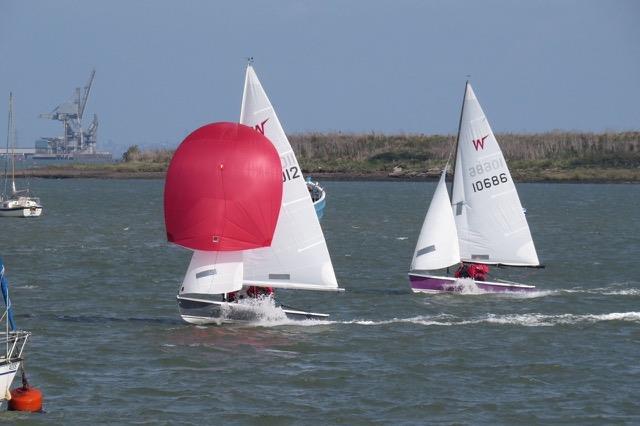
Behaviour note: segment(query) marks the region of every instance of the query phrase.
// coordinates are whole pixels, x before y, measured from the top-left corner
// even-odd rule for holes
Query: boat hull
[[[31,333],[24,331],[8,332],[4,337],[0,338],[0,346],[8,348],[8,354],[4,354],[0,355],[0,403],[8,398],[10,389],[13,381],[23,359],[23,354],[24,348]]]
[[[15,362],[10,362],[0,365],[0,404],[5,400],[9,394],[10,388],[20,366],[20,360]]]
[[[0,208],[0,217],[20,217],[24,218],[29,217],[39,217],[42,213],[42,207],[20,207],[18,208]]]
[[[477,289],[483,292],[499,293],[510,292],[527,292],[536,291],[535,286],[511,283],[502,283],[486,281],[477,281],[469,279],[458,279],[449,277],[415,274],[410,273],[409,277],[411,288],[414,293],[432,293],[455,292],[464,292],[469,290],[469,284],[472,284],[474,289]]]
[[[318,219],[322,219],[324,212],[326,204],[326,193],[324,189],[316,182],[309,180],[306,183],[312,199],[313,205]]]
[[[182,296],[178,296],[177,301],[181,316],[184,321],[193,324],[212,324],[256,322],[265,318],[264,312],[260,309],[258,305],[250,303],[249,304],[230,302],[224,302],[201,299]],[[280,308],[288,320],[295,320],[326,319],[330,315],[303,311],[281,307]]]

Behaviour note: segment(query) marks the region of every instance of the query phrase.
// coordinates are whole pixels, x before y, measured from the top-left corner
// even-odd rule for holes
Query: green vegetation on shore
[[[640,132],[600,133],[551,132],[536,134],[499,134],[497,137],[514,177],[526,180],[640,180]],[[355,135],[339,134],[316,134],[292,135],[291,140],[303,169],[310,173],[323,172],[362,173],[383,172],[401,176],[435,175],[443,166],[455,146],[455,136],[425,135],[389,135],[369,134]]]
[[[523,134],[504,133],[496,135],[515,179],[533,181],[640,181],[640,132],[577,133],[579,132],[558,132]],[[388,135],[372,133],[364,134],[334,133],[291,134],[290,140],[304,171],[309,174],[329,174],[361,177],[374,176],[389,176],[401,178],[418,178],[428,176],[436,176],[447,160],[455,144],[455,135],[414,135],[410,134]],[[111,164],[63,166],[75,170],[101,170],[106,173],[160,173],[165,172],[173,152],[169,150],[141,150],[136,146],[131,146],[124,155],[121,162]]]

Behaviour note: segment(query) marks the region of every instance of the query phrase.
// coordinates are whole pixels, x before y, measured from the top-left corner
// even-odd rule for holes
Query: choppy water
[[[640,253],[640,185],[521,184],[519,188],[541,259],[548,267],[540,271],[500,271],[499,277],[537,285],[541,291],[525,296],[476,294],[427,296],[410,294],[406,271],[434,183],[370,182],[323,182],[329,194],[323,225],[343,294],[279,291],[279,297],[286,304],[332,314],[330,321],[291,323],[276,316],[252,326],[196,327],[179,321],[174,297],[189,260],[188,252],[165,243],[162,213],[162,181],[32,180],[30,185],[45,204],[45,216],[36,220],[0,219],[0,253],[5,259],[19,326],[34,333],[27,349],[27,368],[31,381],[44,391],[46,414],[0,413],[0,422],[72,424],[132,423],[141,424],[548,424],[640,424],[640,280],[638,276]]]

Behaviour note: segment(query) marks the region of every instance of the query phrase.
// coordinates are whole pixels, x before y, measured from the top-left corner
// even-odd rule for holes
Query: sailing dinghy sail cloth
[[[429,271],[447,268],[459,262],[539,267],[539,261],[527,222],[512,178],[501,150],[484,113],[469,83],[467,83],[464,98],[457,141],[452,196],[450,201],[445,181],[446,168],[443,172],[432,199],[421,230],[413,257],[409,274],[412,290],[418,292],[461,291],[461,284],[453,277],[431,275]],[[503,283],[475,280],[475,285],[480,289],[493,292],[534,290],[535,286],[513,283]]]
[[[280,173],[280,159],[272,144],[260,133],[248,127],[234,123],[214,123],[202,127],[190,134],[180,145],[170,163],[165,184],[164,202],[165,222],[168,240],[195,251],[181,287],[181,292],[196,294],[219,294],[239,290],[243,283],[243,264],[242,251],[270,245],[279,215],[282,196],[282,185]]]
[[[456,224],[452,215],[450,201],[445,181],[446,173],[446,167],[438,183],[421,229],[411,265],[411,271],[424,271],[442,269],[450,266],[460,261]]]
[[[282,196],[282,188],[278,155],[271,144],[262,134],[248,127],[234,123],[217,123],[204,126],[191,133],[182,143],[176,151],[168,169],[164,197],[165,220],[168,240],[194,250],[217,251],[234,251],[269,246],[278,218]]]
[[[470,84],[466,83],[466,87],[457,148],[452,197],[452,202],[459,240],[460,256],[463,261],[516,266],[536,266],[540,264],[516,188],[501,150],[487,119]]]
[[[338,290],[338,285],[324,236],[300,166],[272,105],[252,66],[249,63],[246,73],[240,118],[241,123],[251,127],[264,134],[275,147],[280,157],[283,187],[282,208],[271,246],[244,252],[245,272],[245,282],[249,285],[258,285],[282,288],[291,288],[313,290]]]

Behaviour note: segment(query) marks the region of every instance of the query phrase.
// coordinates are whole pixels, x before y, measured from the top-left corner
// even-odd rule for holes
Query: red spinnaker
[[[191,249],[210,251],[233,251],[259,248],[270,245],[279,215],[283,190],[280,158],[274,146],[265,136],[251,128],[240,124],[224,122],[205,125],[191,133],[176,150],[168,169],[164,191],[164,208],[167,237],[169,241]]]

